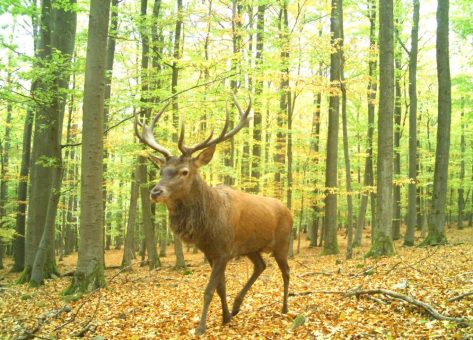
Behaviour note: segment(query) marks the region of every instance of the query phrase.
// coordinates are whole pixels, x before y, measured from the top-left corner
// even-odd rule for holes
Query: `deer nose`
[[[157,186],[153,188],[150,193],[151,198],[154,199],[158,197],[162,194],[164,190],[161,187]]]

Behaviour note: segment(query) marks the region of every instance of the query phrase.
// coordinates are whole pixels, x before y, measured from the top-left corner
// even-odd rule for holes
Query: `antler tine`
[[[184,145],[185,128],[184,119],[181,120],[181,125],[180,134],[178,142],[178,147],[181,152],[183,155],[187,155],[189,152],[189,148]]]
[[[181,128],[180,135],[178,143],[178,147],[182,154],[188,156],[197,151],[203,149],[207,147],[210,140],[212,139],[214,131],[212,130],[209,136],[202,142],[195,145],[191,147],[188,147],[184,145],[185,128],[184,118],[181,122]]]
[[[158,144],[153,134],[153,130],[155,125],[164,112],[168,106],[170,102],[167,102],[165,106],[159,111],[153,119],[150,126],[146,126],[143,122],[139,121],[138,114],[135,118],[135,122],[134,126],[135,130],[135,133],[140,140],[141,141],[156,151],[160,153],[167,159],[172,157],[171,152],[164,147]],[[141,128],[141,136],[138,129],[138,128],[138,124]]]
[[[212,145],[222,142],[231,138],[247,124],[250,118],[251,106],[251,96],[249,99],[249,105],[246,111],[243,111],[241,107],[237,101],[234,93],[232,92],[233,100],[238,109],[240,113],[240,121],[238,125],[229,132],[227,133],[230,123],[230,116],[228,106],[226,108],[226,118],[224,126],[221,132],[217,138],[212,139],[213,135],[213,130],[206,140],[191,147],[187,147],[183,144],[184,140],[184,121],[182,121],[181,126],[181,130],[179,139],[178,146],[183,155],[188,156],[195,152],[206,148]]]
[[[232,97],[235,104],[240,113],[240,120],[239,124],[230,131],[231,132],[226,133],[226,129],[224,129],[224,133],[216,140],[215,139],[215,143],[219,143],[229,139],[231,138],[238,132],[248,123],[251,118],[250,114],[252,105],[251,96],[249,98],[249,103],[248,108],[244,112],[238,102],[234,93],[232,91]],[[227,118],[226,127],[227,127],[228,122]],[[227,116],[228,118],[228,110],[227,112]]]

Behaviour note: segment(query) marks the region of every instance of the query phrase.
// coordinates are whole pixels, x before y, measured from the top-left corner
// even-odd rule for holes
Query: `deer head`
[[[171,152],[157,142],[153,133],[153,129],[168,106],[169,102],[159,111],[148,126],[136,116],[134,126],[136,135],[140,140],[163,156],[159,157],[152,155],[149,156],[150,160],[160,169],[160,181],[150,192],[151,199],[156,202],[166,202],[184,198],[190,192],[193,181],[199,177],[198,170],[201,166],[208,164],[211,160],[215,151],[217,144],[225,141],[231,138],[245,126],[251,118],[251,97],[249,100],[248,108],[244,111],[238,102],[234,94],[232,94],[233,101],[240,114],[240,120],[237,126],[229,131],[229,111],[227,106],[225,123],[221,132],[217,137],[213,138],[213,132],[203,141],[190,147],[184,145],[184,137],[185,133],[184,120],[182,121],[179,140],[178,141],[178,148],[181,152],[181,156],[173,156]],[[198,151],[202,151],[196,156],[192,155]]]

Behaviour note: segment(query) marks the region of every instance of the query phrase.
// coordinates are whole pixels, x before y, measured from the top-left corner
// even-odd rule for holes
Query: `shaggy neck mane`
[[[194,181],[190,192],[186,199],[179,199],[174,202],[173,208],[170,214],[171,227],[175,233],[179,235],[181,239],[188,243],[198,243],[200,239],[205,239],[212,231],[213,225],[211,217],[216,215],[216,208],[219,204],[217,195],[212,188],[207,185],[199,176]]]

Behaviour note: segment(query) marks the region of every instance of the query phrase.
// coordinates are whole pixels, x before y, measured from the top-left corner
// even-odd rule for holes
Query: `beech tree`
[[[434,181],[432,195],[432,208],[429,220],[428,236],[421,244],[432,245],[443,244],[447,242],[447,238],[445,233],[447,189],[450,140],[451,110],[451,86],[449,56],[449,0],[438,0],[437,15],[437,29],[436,48],[437,68],[438,90],[438,117],[437,144],[435,156],[435,160]]]
[[[379,46],[380,50],[379,63],[380,68],[378,122],[378,147],[377,170],[377,193],[376,228],[372,236],[373,240],[373,244],[367,255],[373,257],[390,255],[394,255],[394,248],[392,236],[393,203],[393,198],[392,194],[393,190],[393,123],[394,101],[394,33],[393,4],[392,0],[380,1],[379,14],[380,19],[379,28]]]
[[[88,291],[92,290],[105,284],[104,273],[104,257],[103,193],[102,181],[103,177],[103,134],[104,90],[106,59],[106,54],[110,9],[110,0],[91,0],[87,46],[86,67],[84,90],[83,113],[82,152],[81,176],[80,231],[79,254],[77,268],[72,281],[65,294]]]

